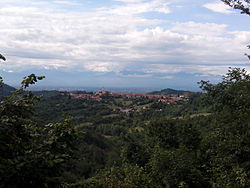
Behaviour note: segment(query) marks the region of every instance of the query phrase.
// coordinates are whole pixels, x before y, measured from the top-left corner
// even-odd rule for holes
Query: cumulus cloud
[[[116,1],[126,3],[136,3],[146,1],[144,0],[114,0]]]
[[[207,73],[217,75],[221,73],[222,68],[232,65],[245,63],[245,59],[240,52],[244,52],[245,45],[249,42],[250,33],[246,31],[227,31],[227,25],[211,23],[183,22],[173,23],[173,27],[166,28],[162,25],[165,21],[157,19],[148,19],[142,16],[141,13],[156,12],[167,14],[171,12],[169,8],[169,1],[157,0],[146,1],[140,0],[118,0],[125,4],[95,9],[88,11],[75,11],[65,10],[64,6],[54,7],[54,5],[49,5],[48,1],[16,0],[12,0],[3,2],[0,11],[0,42],[1,53],[6,54],[9,63],[0,65],[7,70],[19,71],[34,68],[71,70],[69,71],[111,72],[117,73],[127,70],[140,72],[142,74],[129,74],[130,77],[143,77],[159,73],[166,74],[172,74],[182,72],[186,72],[194,74],[199,72],[203,74]],[[71,1],[53,1],[54,4],[67,4]],[[169,79],[174,77],[169,75],[164,77]],[[216,64],[220,66],[213,66],[210,64]],[[43,7],[38,3],[43,3]]]
[[[216,2],[214,2],[205,4],[202,6],[214,12],[216,12],[226,14],[230,14],[234,13],[229,6],[225,5],[226,4],[220,1]]]
[[[177,22],[171,30],[178,32],[180,32],[193,35],[212,36],[225,35],[227,25],[223,24],[207,23],[200,23],[192,22],[193,21],[189,22],[181,23]]]
[[[171,1],[159,0],[142,1],[136,0],[134,1],[130,0],[121,0],[121,2],[125,2],[127,4],[110,8],[102,8],[98,9],[101,10],[105,13],[116,15],[133,15],[151,12],[156,12],[165,14],[169,14],[171,11],[169,7],[169,6],[171,3]]]
[[[86,70],[96,72],[118,72],[122,71],[123,67],[121,63],[111,62],[93,62],[89,63],[86,63],[84,66]]]
[[[216,76],[220,78],[222,76],[227,72],[229,66],[225,65],[194,65],[190,64],[184,65],[179,65],[171,64],[173,65],[159,64],[155,64],[147,67],[144,71],[149,74],[149,73],[152,75],[157,75],[162,74],[160,75],[165,75],[167,76],[162,76],[163,79],[165,77],[169,79],[176,77],[174,76],[178,74],[179,73],[184,73],[193,75],[201,77],[211,77]],[[236,67],[244,67],[248,70],[250,71],[250,65],[239,65]]]
[[[70,5],[71,6],[80,5],[80,4],[72,1],[58,0],[54,1],[51,2],[53,3],[63,5],[68,5],[66,6]]]

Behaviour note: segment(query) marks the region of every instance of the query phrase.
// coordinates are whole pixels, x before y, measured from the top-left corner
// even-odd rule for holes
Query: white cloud
[[[84,66],[86,70],[96,72],[120,72],[122,69],[123,68],[121,64],[120,63],[110,62],[92,62],[90,63],[86,63]]]
[[[122,0],[128,3],[121,5],[108,8],[96,9],[88,12],[84,11],[73,12],[64,10],[46,5],[46,8],[42,8],[30,0],[23,0],[26,3],[30,2],[31,6],[24,6],[13,2],[22,2],[17,0],[11,0],[14,5],[6,1],[0,9],[0,45],[1,53],[7,56],[8,63],[0,65],[7,70],[19,71],[33,68],[56,69],[75,71],[110,72],[118,73],[128,69],[143,73],[141,74],[130,74],[130,76],[142,77],[146,75],[157,73],[169,74],[181,72],[219,74],[223,68],[236,64],[244,64],[246,60],[243,54],[250,35],[248,31],[227,31],[227,26],[223,24],[187,22],[183,23],[179,22],[169,29],[164,28],[164,26],[157,26],[165,22],[161,20],[144,18],[139,14],[154,11],[165,13],[169,13],[168,2],[162,0],[146,1],[136,1]],[[209,64],[217,64],[220,66],[212,66]],[[203,66],[200,64],[208,64]]]
[[[117,74],[121,77],[128,78],[153,78],[153,75],[151,74],[125,74],[127,75],[121,74]]]
[[[196,35],[201,35],[206,36],[204,35],[212,36],[225,35],[227,25],[223,24],[207,23],[198,23],[194,22],[190,21],[192,22],[178,23],[177,23],[170,29],[173,31],[179,32],[187,34]]]
[[[72,1],[60,0],[55,0],[57,1],[52,1],[52,3],[63,5],[73,6],[77,5],[81,5],[80,4]]]
[[[137,3],[145,1],[146,0],[114,0],[116,1],[126,3]]]
[[[214,76],[220,76],[220,77],[226,73],[228,69],[229,66],[225,65],[180,65],[173,65],[159,64],[155,64],[148,67],[147,66],[147,70],[143,70],[147,73],[149,73],[153,75],[161,74],[165,74],[168,76],[164,76],[161,78],[165,78],[165,77],[169,79],[174,78],[173,74],[174,75],[178,73],[185,73],[192,74],[205,77]],[[240,67],[246,67],[249,71],[250,69],[250,64],[249,66],[244,65],[246,66],[237,66]]]
[[[158,78],[166,80],[171,80],[175,78],[174,76],[163,76]]]
[[[232,9],[224,3],[220,1],[216,2],[214,2],[205,4],[202,6],[214,12],[216,12],[226,14],[230,14],[235,13],[229,9]]]
[[[183,69],[179,66],[167,64],[152,64],[154,65],[150,65],[142,70],[146,73],[157,73],[172,74],[181,72]]]
[[[171,11],[169,7],[169,6],[171,3],[171,1],[160,0],[142,1],[135,1],[125,0],[121,2],[126,2],[127,4],[110,8],[105,8],[99,9],[106,13],[116,15],[133,15],[151,12],[156,12],[165,14],[169,14]]]

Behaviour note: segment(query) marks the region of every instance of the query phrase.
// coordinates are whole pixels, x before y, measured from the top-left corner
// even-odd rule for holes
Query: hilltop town
[[[128,94],[123,94],[115,92],[103,91],[99,91],[95,93],[75,93],[71,92],[67,93],[71,98],[80,99],[88,99],[93,100],[100,101],[104,98],[110,97],[117,98],[137,99],[158,99],[158,102],[161,102],[169,104],[173,104],[178,102],[179,101],[187,101],[189,97],[190,93],[191,92],[186,92],[182,94],[170,94],[166,95],[152,94],[141,94],[135,93],[137,94],[132,93]]]

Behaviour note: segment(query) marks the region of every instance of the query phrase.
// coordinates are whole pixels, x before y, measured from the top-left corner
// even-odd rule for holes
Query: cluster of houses
[[[169,104],[173,104],[177,102],[178,101],[187,101],[188,99],[189,93],[185,93],[180,95],[176,94],[164,95],[143,94],[122,94],[114,92],[103,91],[99,91],[93,94],[83,94],[69,93],[68,95],[73,98],[80,99],[90,99],[98,101],[100,101],[102,100],[104,96],[115,97],[129,98],[133,99],[142,98],[151,99],[155,98],[158,99],[159,102],[161,102]]]
[[[101,96],[92,94],[83,94],[69,93],[69,95],[71,98],[80,99],[90,99],[98,101],[101,101],[102,100]]]

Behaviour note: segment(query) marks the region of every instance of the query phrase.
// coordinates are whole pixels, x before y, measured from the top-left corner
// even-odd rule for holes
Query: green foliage
[[[32,74],[30,75],[26,77],[25,76],[22,82],[21,82],[23,90],[24,89],[25,89],[31,85],[31,84],[35,84],[38,80],[41,80],[45,78],[45,76],[37,76],[34,74]]]
[[[175,120],[170,120],[166,121],[162,121],[154,122],[148,127],[148,131],[149,137],[153,138],[154,140],[153,142],[158,144],[162,147],[166,148],[167,149],[173,148],[177,148],[179,145],[177,137],[177,127],[175,123]]]
[[[190,91],[180,90],[176,90],[168,88],[169,89],[164,89],[160,91],[154,91],[149,93],[149,94],[162,95],[169,95],[174,94],[181,95],[185,93],[192,93]]]
[[[209,105],[213,106],[214,111],[213,122],[213,129],[204,137],[202,146],[205,151],[206,155],[210,162],[208,170],[214,175],[213,180],[216,186],[214,187],[222,187],[223,184],[229,187],[248,187],[250,182],[249,179],[250,175],[249,171],[250,167],[249,163],[250,155],[250,138],[249,140],[250,130],[249,118],[250,116],[250,105],[249,101],[250,97],[249,91],[250,87],[250,77],[244,69],[235,68],[229,70],[228,74],[223,79],[221,83],[214,85],[207,82],[202,82],[202,87],[207,93],[204,99]]]
[[[39,99],[30,92],[24,92],[24,89],[45,77],[37,77],[33,74],[25,78],[20,89],[12,93],[13,94],[5,99],[7,100],[0,102],[0,182],[0,187],[40,187],[57,186],[61,184],[62,182],[59,178],[65,163],[73,154],[73,149],[74,131],[70,124],[70,120],[68,117],[63,123],[49,124],[45,126],[38,126],[35,122],[31,120],[34,104]]]
[[[186,186],[195,187],[205,187],[205,186],[202,174],[198,167],[199,163],[195,160],[196,158],[196,153],[183,147],[173,150],[165,150],[155,146],[151,159],[149,163],[150,168],[150,172],[159,186],[160,187],[177,187],[185,184]]]
[[[104,171],[102,171],[95,177],[90,179],[84,183],[84,185],[89,187],[112,188],[118,188],[116,187],[123,188],[153,188],[158,186],[153,182],[151,177],[149,173],[147,173],[145,169],[136,165],[126,164],[125,164],[120,167],[113,167],[108,170]]]
[[[219,187],[249,187],[250,157],[250,75],[243,69],[231,68],[219,84],[213,84],[201,80],[201,87],[206,93],[195,93],[191,95],[188,102],[169,105],[146,99],[127,99],[106,97],[101,101],[96,101],[85,99],[75,99],[68,97],[67,93],[61,93],[56,91],[31,93],[25,91],[25,88],[41,79],[33,75],[27,77],[20,89],[14,92],[0,104],[0,187],[58,187],[62,186],[71,187],[180,187]],[[141,110],[126,113],[121,110],[128,108]],[[73,118],[65,118],[66,114],[70,114]],[[42,94],[42,98],[37,97]]]
[[[142,186],[162,187],[249,187],[249,170],[250,146],[249,127],[250,107],[247,101],[249,97],[249,91],[250,77],[244,69],[229,69],[229,73],[224,76],[222,82],[217,84],[212,84],[202,81],[200,86],[207,92],[202,97],[203,102],[213,113],[208,116],[193,116],[182,118],[164,117],[160,118],[156,114],[152,117],[158,117],[157,121],[151,117],[149,123],[144,128],[137,132],[129,131],[123,139],[123,148],[121,153],[122,163],[106,171],[101,171],[98,175],[86,182],[89,185],[104,187],[111,187],[115,185],[124,186],[138,187],[136,179],[130,180],[131,176],[140,178],[135,173],[140,168],[142,174],[145,174],[144,180],[140,180]],[[134,169],[126,171],[128,165]],[[128,181],[133,183],[128,185]]]
[[[151,150],[146,144],[150,143],[146,140],[144,131],[140,132],[136,132],[128,134],[123,138],[124,140],[124,144],[121,153],[122,162],[125,163],[127,163],[135,165],[142,167],[144,167],[149,161],[151,153],[150,154]]]
[[[213,106],[213,111],[217,112],[226,111],[230,113],[242,112],[248,110],[250,105],[249,101],[249,97],[250,97],[248,92],[250,88],[250,77],[245,70],[245,69],[234,68],[230,68],[228,73],[223,77],[223,81],[220,83],[215,85],[208,83],[210,82],[201,81],[201,87],[204,91],[208,92],[205,99],[207,103],[208,104]]]

